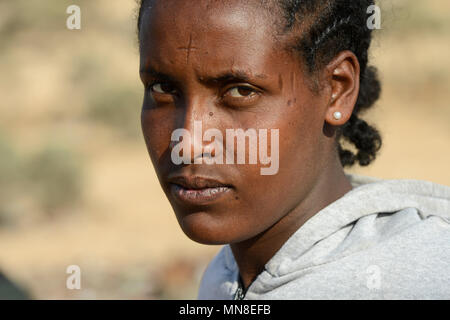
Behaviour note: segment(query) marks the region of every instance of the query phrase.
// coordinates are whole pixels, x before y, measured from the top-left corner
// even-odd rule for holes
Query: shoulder
[[[417,273],[422,269],[430,275],[435,275],[442,278],[442,272],[446,270],[450,275],[450,220],[444,216],[431,214],[424,215],[416,208],[409,207],[392,213],[379,213],[363,217],[355,223],[343,241],[335,252],[338,256],[345,257],[353,254],[360,255],[369,255],[373,257],[377,257],[395,267]]]
[[[366,217],[357,223],[349,236],[353,239],[353,248],[348,248],[342,257],[342,264],[348,266],[355,274],[360,276],[365,290],[370,286],[370,280],[379,277],[379,290],[368,290],[367,293],[374,294],[379,298],[390,299],[446,299],[450,297],[450,239],[450,223],[444,216],[430,214],[425,217],[415,208],[407,208],[394,213],[382,214]],[[372,223],[364,224],[364,220],[373,219]],[[361,230],[357,230],[360,223]]]

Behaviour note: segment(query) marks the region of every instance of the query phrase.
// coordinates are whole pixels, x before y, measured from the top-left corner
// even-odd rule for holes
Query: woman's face
[[[304,199],[312,188],[321,170],[330,158],[331,138],[324,134],[324,119],[326,111],[326,101],[321,95],[312,93],[299,58],[283,49],[286,44],[282,36],[277,34],[278,14],[257,5],[260,1],[217,1],[198,0],[194,2],[180,0],[150,1],[151,8],[144,10],[141,22],[140,76],[146,88],[142,111],[142,128],[148,150],[162,187],[175,211],[179,223],[185,233],[193,240],[208,244],[236,243],[255,237],[275,225]],[[226,129],[256,129],[279,130],[279,143],[272,143],[268,133],[268,155],[277,148],[279,152],[279,168],[277,174],[261,175],[261,169],[270,166],[259,161],[255,164],[249,164],[248,149],[245,164],[228,163],[220,164],[175,164],[171,156],[176,143],[171,141],[172,133],[179,128],[188,130],[194,136],[194,123],[202,124],[202,134],[209,129],[218,129],[226,141]],[[211,147],[211,142],[203,141],[197,134],[197,138],[182,140],[192,149],[191,158],[202,158],[194,149],[195,143]],[[218,151],[211,148],[213,156]]]

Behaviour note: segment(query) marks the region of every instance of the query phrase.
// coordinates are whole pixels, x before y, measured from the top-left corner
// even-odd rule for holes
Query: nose
[[[186,150],[190,151],[188,157],[184,153],[183,158],[186,160],[190,159],[189,163],[198,164],[203,163],[203,158],[209,158],[215,155],[216,145],[217,141],[204,141],[204,132],[210,129],[216,129],[209,113],[211,112],[212,106],[208,103],[207,99],[203,99],[199,97],[194,97],[187,100],[184,104],[180,118],[178,122],[179,129],[184,129],[183,140],[181,141],[171,141],[170,148],[172,149],[179,143],[183,144],[183,154]],[[207,137],[205,140],[209,140]]]

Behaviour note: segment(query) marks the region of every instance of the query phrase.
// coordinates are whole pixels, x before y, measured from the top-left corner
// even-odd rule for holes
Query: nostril
[[[214,148],[213,148],[209,145],[207,146],[205,146],[203,152],[202,156],[205,158],[213,158],[215,156],[215,152]]]

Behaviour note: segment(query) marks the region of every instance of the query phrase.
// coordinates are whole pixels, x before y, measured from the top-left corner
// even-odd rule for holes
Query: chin
[[[237,237],[235,227],[231,225],[222,219],[218,219],[217,217],[212,217],[211,213],[203,212],[197,212],[184,215],[177,214],[177,218],[181,228],[188,238],[198,243],[208,245],[222,245],[235,242]]]

